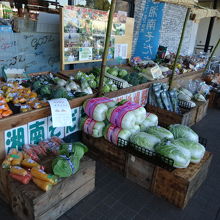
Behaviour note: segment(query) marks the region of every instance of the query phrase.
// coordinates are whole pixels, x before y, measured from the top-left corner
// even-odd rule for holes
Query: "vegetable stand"
[[[85,157],[81,162],[80,170],[76,174],[64,179],[56,185],[49,191],[46,194],[39,189],[32,183],[24,185],[8,177],[8,173],[1,168],[1,184],[3,184],[2,180],[5,179],[4,186],[1,185],[1,191],[3,187],[5,191],[4,191],[6,199],[5,199],[11,207],[15,215],[20,219],[43,219],[56,219],[63,214],[95,189],[95,162],[87,157]],[[48,165],[52,162],[48,159],[43,163]]]

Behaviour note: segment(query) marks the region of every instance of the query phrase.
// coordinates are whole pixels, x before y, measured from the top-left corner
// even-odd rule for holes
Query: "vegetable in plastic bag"
[[[134,144],[135,144],[141,147],[145,148],[149,150],[154,151],[154,146],[159,143],[160,143],[160,139],[153,135],[143,132],[139,132],[139,133],[134,134],[130,137],[130,141]]]
[[[180,139],[173,140],[171,143],[179,147],[181,147],[187,149],[191,152],[191,162],[194,163],[199,163],[202,158],[203,158],[205,151],[205,147],[199,143],[189,140],[185,138],[178,138]]]
[[[60,155],[52,161],[52,166],[54,174],[60,177],[68,177],[76,173],[79,169],[80,161],[84,154],[85,153],[88,151],[88,148],[83,144],[79,142],[75,142],[77,143],[73,143],[73,151],[74,153],[69,156],[69,157],[65,155]]]
[[[135,103],[126,101],[122,104],[113,108],[110,108],[107,113],[107,118],[111,124],[116,125],[114,126],[120,127],[124,129],[131,129],[136,125],[134,124],[139,124],[143,121],[146,116],[146,110],[141,106]]]
[[[122,144],[118,143],[118,138],[120,138],[124,140],[128,141],[131,135],[131,132],[128,130],[123,129],[110,124],[105,127],[103,132],[105,139],[112,143],[120,146]],[[129,142],[126,142],[122,145],[124,146]]]
[[[167,143],[162,143],[155,146],[155,150],[157,154],[158,153],[164,156],[174,160],[174,164],[173,166],[177,168],[185,168],[189,165],[190,161],[190,156],[191,156],[188,151],[185,151],[177,147],[169,142],[165,142]]]
[[[131,134],[134,134],[140,132],[140,125],[135,124],[135,126],[131,129],[127,130],[130,131]]]
[[[194,95],[194,99],[198,101],[205,102],[206,100],[204,96],[198,93]]]
[[[103,97],[99,97],[99,98],[88,99],[88,100],[84,102],[83,107],[86,114],[91,118],[97,121],[104,121],[106,119],[106,115],[108,108],[115,106],[116,103],[112,100],[108,98]]]
[[[187,138],[189,140],[197,142],[199,141],[199,138],[197,134],[190,128],[184,125],[178,124],[173,124],[175,125],[171,125],[170,124],[169,129],[174,136],[174,139],[183,138]]]
[[[158,124],[158,119],[157,115],[156,115],[152,113],[147,113],[147,115],[145,119],[141,124],[140,127],[140,131],[146,131],[148,127],[153,126],[157,126]]]
[[[120,69],[118,76],[119,74],[119,77],[123,78],[124,77],[129,73],[124,69],[122,69],[121,71]]]
[[[172,133],[168,130],[162,127],[158,126],[152,126],[146,129],[148,130],[146,132],[153,135],[157,137],[161,140],[166,139],[173,139],[174,137]]]
[[[103,122],[99,122],[92,119],[88,117],[84,118],[82,118],[81,121],[80,126],[84,132],[94,137],[99,138],[97,137],[102,137],[103,135],[103,130],[105,126],[105,123]]]

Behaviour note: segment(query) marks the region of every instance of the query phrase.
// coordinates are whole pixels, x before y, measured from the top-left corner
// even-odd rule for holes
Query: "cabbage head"
[[[162,127],[158,126],[152,126],[146,129],[148,130],[146,132],[150,134],[154,135],[160,139],[160,140],[167,139],[173,139],[174,137],[172,133],[168,130]]]
[[[145,120],[141,123],[140,127],[141,131],[146,131],[148,127],[153,126],[157,126],[158,124],[158,119],[157,115],[151,113],[147,113],[147,117],[146,115]]]
[[[174,136],[174,139],[183,138],[185,138],[192,141],[198,142],[199,140],[199,138],[197,134],[190,128],[184,125],[178,124],[173,124],[175,125],[171,125],[170,124],[169,129]]]
[[[205,147],[199,143],[189,140],[185,138],[178,138],[180,139],[172,140],[174,141],[170,142],[176,146],[186,149],[188,149],[191,153],[191,162],[194,163],[199,163],[203,157],[205,153]]]
[[[127,112],[124,116],[122,120],[120,125],[115,124],[112,120],[111,122],[111,115],[113,111],[116,107],[112,107],[114,108],[110,108],[107,112],[107,117],[108,121],[116,126],[123,128],[123,129],[127,129],[127,130],[131,129],[135,126],[136,120],[135,114],[131,111]]]
[[[135,134],[134,134],[130,137],[130,141],[135,144],[141,147],[145,148],[149,150],[154,151],[154,146],[159,143],[160,143],[160,139],[153,135],[143,132],[139,132]]]
[[[143,107],[141,107],[133,111],[134,115],[135,113],[136,119],[136,124],[140,124],[145,120],[147,113],[145,108]]]
[[[174,160],[174,164],[173,166],[177,168],[185,168],[189,165],[190,161],[191,153],[190,155],[189,151],[185,150],[182,149],[177,147],[169,142],[165,143],[162,143],[155,146],[155,152],[159,154]]]

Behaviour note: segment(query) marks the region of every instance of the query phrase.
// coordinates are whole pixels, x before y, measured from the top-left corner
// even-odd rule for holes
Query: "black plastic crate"
[[[129,153],[130,153],[135,156],[139,157],[154,164],[155,165],[159,166],[169,171],[171,171],[175,169],[173,165],[174,164],[174,160],[156,153],[143,147],[142,147],[130,142],[129,145],[129,149],[128,147]]]
[[[190,106],[192,105],[188,102],[182,100],[178,100],[178,103],[179,107],[183,108],[184,109],[189,109],[194,108]]]
[[[118,89],[122,89],[123,87],[123,82],[121,82],[115,79],[111,78],[107,76],[105,76],[106,78],[112,80],[115,85],[116,85]]]
[[[129,143],[128,141],[123,139],[119,137],[118,140],[117,147],[126,149],[128,147]]]

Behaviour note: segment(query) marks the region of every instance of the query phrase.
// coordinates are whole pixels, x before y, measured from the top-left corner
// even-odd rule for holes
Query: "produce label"
[[[96,123],[96,121],[90,118],[88,118],[85,122],[83,128],[84,128],[84,132],[90,135],[94,134],[93,133],[93,129]]]
[[[93,114],[95,109],[98,104],[107,103],[113,101],[109,99],[104,97],[101,97],[99,98],[87,100],[89,101],[86,103],[85,112],[90,118],[93,118]]]
[[[110,118],[110,122],[114,125],[118,127],[121,127],[122,121],[125,115],[125,114],[129,112],[137,109],[141,107],[141,106],[135,103],[131,102],[126,102],[126,103],[120,106],[115,108],[112,113]]]
[[[109,141],[114,144],[117,145],[118,143],[118,136],[120,132],[122,129],[113,125],[111,125],[108,129],[107,133],[107,137],[108,141]]]

